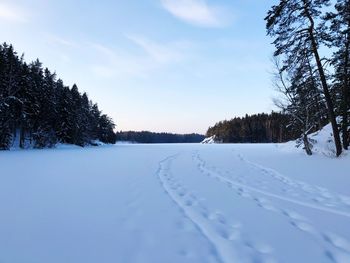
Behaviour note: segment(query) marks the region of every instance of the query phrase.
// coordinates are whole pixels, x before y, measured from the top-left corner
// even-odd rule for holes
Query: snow
[[[216,143],[216,139],[215,141],[216,136],[214,134],[213,136],[206,138],[200,143],[205,144],[211,144]]]
[[[0,152],[1,173],[0,178],[0,263],[49,263],[168,262],[220,262],[224,263],[239,262],[266,263],[325,262],[350,263],[350,194],[349,155],[336,159],[320,154],[309,156],[288,144],[183,144],[161,145],[119,144],[117,145],[85,148],[62,146],[55,149]]]
[[[321,130],[308,135],[309,140],[312,145],[312,150],[313,154],[327,156],[333,158],[336,156],[336,152],[331,124],[328,124],[321,129]],[[279,144],[279,147],[285,151],[295,152],[297,150],[294,148],[299,148],[299,151],[305,153],[305,150],[303,148],[303,144],[300,144],[297,139],[296,141],[291,141],[283,144]],[[344,151],[343,156],[347,154],[348,153]]]
[[[314,141],[313,143],[314,147],[313,148],[313,152],[326,155],[327,156],[333,156],[334,158],[336,151],[333,136],[332,128],[331,124],[328,124],[319,131],[318,131],[314,133],[309,136],[312,141]]]

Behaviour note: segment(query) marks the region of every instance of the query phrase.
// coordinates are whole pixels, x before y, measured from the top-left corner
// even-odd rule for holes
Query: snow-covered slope
[[[222,141],[218,140],[216,135],[213,135],[213,136],[206,138],[200,143],[205,144],[211,144],[218,143],[222,143]]]
[[[334,157],[336,152],[333,136],[331,124],[328,124],[319,131],[314,133],[309,136],[313,145],[313,152],[323,154]]]
[[[204,145],[200,144],[182,145],[134,145],[130,144],[83,149],[67,148],[43,150],[0,152],[1,173],[0,178],[0,263],[43,263],[176,262],[204,263],[209,262],[263,262],[350,263],[350,178],[348,170],[349,160],[348,155],[336,160],[320,154],[309,157],[298,151],[286,151],[278,145],[268,144]]]
[[[215,135],[204,139],[201,143],[204,144],[211,144],[215,143],[215,138],[216,136]]]
[[[312,146],[312,150],[313,154],[320,155],[324,155],[330,157],[335,157],[336,153],[336,151],[334,141],[331,124],[327,124],[329,125],[324,126],[321,130],[311,134],[308,137],[310,142]],[[302,144],[297,140],[295,141],[291,141],[287,143],[282,144],[278,144],[280,148],[290,152],[303,151],[303,144]],[[344,151],[342,156],[347,155],[347,151]],[[300,150],[296,150],[297,147]]]

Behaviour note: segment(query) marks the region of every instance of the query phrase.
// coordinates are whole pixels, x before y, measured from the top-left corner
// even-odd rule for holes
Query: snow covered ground
[[[265,144],[209,145],[196,144],[184,145],[121,145],[84,149],[64,147],[59,149],[0,152],[1,171],[0,178],[0,263],[48,263],[183,262],[268,263],[325,262],[350,263],[350,188],[349,155],[336,159],[319,154],[309,157],[302,152],[292,150],[284,145]]]

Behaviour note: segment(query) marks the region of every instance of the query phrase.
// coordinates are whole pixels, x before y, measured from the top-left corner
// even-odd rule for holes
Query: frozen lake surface
[[[0,263],[44,263],[187,262],[262,263],[329,262],[350,263],[350,156],[334,159],[320,154],[310,157],[281,145],[271,144],[203,145],[199,144],[177,145],[136,145],[121,144],[87,149],[69,147],[51,150],[36,150],[0,152],[1,171],[0,178]]]

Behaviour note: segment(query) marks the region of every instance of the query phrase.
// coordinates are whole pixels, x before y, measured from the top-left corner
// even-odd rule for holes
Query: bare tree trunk
[[[23,123],[21,123],[20,132],[19,145],[21,149],[24,149],[25,147],[25,143],[24,145],[25,139],[25,132],[23,127]]]
[[[306,132],[305,134],[304,132],[303,137],[304,148],[308,156],[309,155],[311,156],[312,154],[311,145],[309,141]]]

